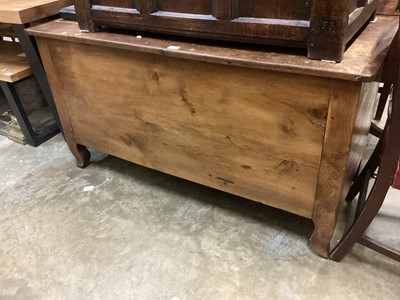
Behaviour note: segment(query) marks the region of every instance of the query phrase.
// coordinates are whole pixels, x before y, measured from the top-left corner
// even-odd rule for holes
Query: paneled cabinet
[[[75,4],[78,21],[81,29],[85,31],[96,31],[101,26],[107,26],[213,39],[308,48],[308,58],[341,61],[347,43],[371,17],[376,9],[378,0],[339,0],[335,1],[317,0],[190,0],[77,0]]]

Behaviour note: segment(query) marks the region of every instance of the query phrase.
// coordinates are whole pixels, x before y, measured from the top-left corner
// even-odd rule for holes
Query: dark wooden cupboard
[[[81,30],[88,31],[96,31],[99,26],[107,26],[214,39],[290,46],[308,48],[308,58],[338,61],[342,59],[346,44],[372,16],[378,4],[378,0],[338,0],[334,1],[320,0],[184,0],[76,0],[75,5],[77,17]]]

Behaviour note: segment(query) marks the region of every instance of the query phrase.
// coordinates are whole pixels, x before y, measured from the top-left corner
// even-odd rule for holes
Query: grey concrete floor
[[[312,222],[288,213],[138,166],[122,160],[97,153],[94,162],[85,169],[78,169],[61,135],[36,148],[18,145],[0,137],[0,299],[208,299],[400,299],[400,264],[359,245],[339,264],[316,256],[310,248],[308,240],[313,228]],[[346,218],[341,216],[339,231],[344,228]]]

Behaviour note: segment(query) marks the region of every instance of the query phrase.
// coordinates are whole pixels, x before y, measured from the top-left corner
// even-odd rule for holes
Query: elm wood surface
[[[259,0],[234,1],[220,0],[183,1],[179,0],[158,1],[152,0],[128,1],[95,0],[76,0],[75,5],[77,19],[82,30],[91,32],[96,31],[99,26],[108,26],[199,37],[217,39],[293,46],[308,48],[308,58],[341,61],[346,44],[369,19],[373,14],[378,4],[378,0],[364,1],[361,5],[359,0],[339,0],[335,1],[317,0],[312,1],[302,0],[273,0],[269,1]]]
[[[32,75],[32,70],[26,58],[23,54],[23,51],[18,43],[8,42],[4,41],[0,41],[0,81],[12,83],[28,77]]]
[[[74,0],[0,0],[0,23],[19,24],[24,24],[57,14],[61,8],[68,6],[73,4]]]
[[[338,65],[326,63],[296,65],[296,55],[268,53],[276,61],[291,61],[290,67],[265,61],[266,53],[261,51],[179,43],[182,50],[170,51],[171,41],[145,38],[140,39],[107,33],[85,34],[79,32],[77,25],[71,22],[55,21],[28,30],[36,36],[64,128],[67,142],[80,167],[88,164],[89,156],[86,146],[90,146],[136,163],[292,212],[314,220],[315,226],[311,244],[319,255],[327,257],[339,203],[359,163],[372,116],[378,84],[373,81],[375,74],[371,70],[380,71],[379,61],[383,61],[393,36],[389,37],[395,24],[384,18],[375,24],[376,32],[386,32],[382,37],[365,34],[369,41],[361,40],[353,45],[363,46],[349,53],[359,57],[362,66],[357,75],[353,73],[345,75]],[[313,76],[324,70],[324,76]],[[336,66],[336,71],[325,71]]]

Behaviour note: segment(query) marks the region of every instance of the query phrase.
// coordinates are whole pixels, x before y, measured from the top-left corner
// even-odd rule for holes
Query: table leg
[[[0,84],[3,91],[6,97],[8,103],[11,109],[17,120],[22,132],[26,139],[28,144],[32,146],[37,146],[37,141],[33,129],[20,100],[14,88],[11,83],[1,81]]]
[[[33,73],[43,93],[45,99],[54,117],[59,129],[62,130],[61,124],[50,88],[42,63],[38,55],[36,44],[32,38],[25,32],[25,25],[21,24],[13,24],[13,28],[18,39],[26,56],[26,57],[32,68]]]

